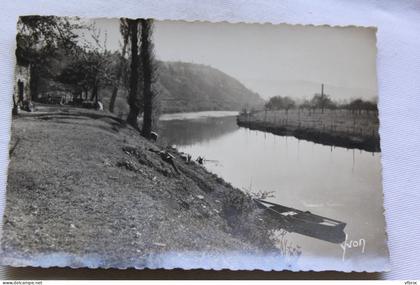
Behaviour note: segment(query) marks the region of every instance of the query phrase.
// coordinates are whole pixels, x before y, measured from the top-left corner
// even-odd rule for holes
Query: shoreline
[[[103,266],[120,267],[123,259],[136,259],[173,250],[195,251],[205,249],[210,252],[218,252],[239,250],[243,252],[279,252],[270,236],[273,224],[266,219],[262,222],[264,214],[255,204],[250,197],[221,178],[195,163],[186,163],[176,149],[164,147],[144,139],[131,127],[123,124],[115,117],[105,112],[72,108],[58,108],[54,110],[24,114],[13,118],[11,145],[17,145],[10,159],[7,192],[8,201],[3,218],[2,261],[24,254],[27,259],[42,253],[93,254],[104,258]],[[177,171],[160,157],[159,151],[166,151],[172,154]]]
[[[270,133],[281,136],[292,136],[298,139],[310,141],[326,145],[341,147],[352,149],[358,149],[373,152],[380,152],[380,140],[378,132],[378,127],[374,126],[367,130],[367,127],[362,122],[358,122],[358,125],[346,129],[338,127],[333,120],[326,120],[321,117],[327,117],[323,114],[310,123],[306,122],[303,112],[299,114],[299,120],[295,119],[291,111],[282,113],[283,117],[277,115],[274,120],[272,114],[267,115],[268,112],[262,112],[251,114],[241,114],[237,116],[237,126],[244,127],[253,130],[257,130]],[[360,132],[354,131],[359,129]]]

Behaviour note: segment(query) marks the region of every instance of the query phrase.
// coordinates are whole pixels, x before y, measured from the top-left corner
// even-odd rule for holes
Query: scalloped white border
[[[384,276],[390,278],[419,279],[420,247],[417,238],[420,234],[418,219],[420,212],[418,205],[420,186],[420,176],[418,170],[420,163],[420,146],[418,142],[420,137],[420,79],[420,44],[418,34],[420,27],[420,3],[415,1],[373,2],[375,1],[303,0],[256,0],[252,1],[238,0],[220,1],[166,0],[162,1],[126,0],[122,5],[121,1],[111,0],[105,1],[93,0],[89,1],[77,0],[72,1],[58,0],[4,0],[0,14],[0,47],[1,51],[0,84],[0,93],[3,99],[0,104],[0,122],[1,126],[0,143],[1,188],[0,213],[4,207],[4,189],[7,166],[7,156],[10,122],[10,94],[12,87],[14,57],[10,57],[14,49],[15,26],[17,15],[32,14],[77,15],[83,17],[148,17],[157,19],[220,21],[226,20],[230,22],[308,24],[321,25],[378,27],[378,74],[380,101],[381,137],[385,205],[392,266],[392,271]]]

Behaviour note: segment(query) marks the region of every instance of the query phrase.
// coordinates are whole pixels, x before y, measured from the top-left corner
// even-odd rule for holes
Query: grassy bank
[[[238,125],[252,129],[264,131],[279,135],[285,135],[294,136],[297,138],[324,144],[349,148],[355,148],[375,152],[380,151],[379,134],[379,123],[377,111],[368,111],[354,112],[347,110],[320,110],[294,109],[288,111],[284,110],[272,111],[261,111],[250,114],[241,114],[237,119]]]
[[[114,267],[147,266],[148,257],[165,252],[209,252],[214,254],[235,251],[250,253],[270,251],[278,252],[270,235],[270,226],[250,197],[197,164],[184,162],[175,149],[165,149],[173,155],[176,168],[162,159],[158,152],[165,148],[143,139],[136,131],[117,118],[107,113],[68,107],[48,107],[33,113],[23,114],[13,118],[12,124],[11,153],[8,175],[7,202],[3,222],[2,247],[2,261],[7,264],[22,265],[37,265],[30,262],[40,254],[66,253],[75,256],[95,256],[102,267]],[[65,266],[87,266],[82,261],[75,259]]]

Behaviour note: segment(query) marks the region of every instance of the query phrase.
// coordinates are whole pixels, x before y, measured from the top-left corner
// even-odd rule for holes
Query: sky
[[[369,99],[377,96],[376,60],[376,28],[314,26],[258,24],[232,24],[224,22],[218,23],[174,21],[155,21],[153,36],[156,58],[165,61],[180,61],[198,63],[212,66],[236,78],[250,89],[258,93],[265,99],[277,95],[308,98],[321,89],[321,83],[325,83],[325,92],[337,100],[355,98],[359,97]],[[120,49],[121,38],[118,19],[97,19],[93,21],[103,34],[107,33],[107,47],[112,50]]]

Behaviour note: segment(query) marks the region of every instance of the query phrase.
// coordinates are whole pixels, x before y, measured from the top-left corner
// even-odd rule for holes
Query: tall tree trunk
[[[90,101],[93,101],[94,100],[96,104],[98,101],[98,84],[99,83],[95,82],[93,87],[91,96]]]
[[[95,84],[95,88],[94,91],[95,89],[95,94],[94,99],[95,97],[95,103],[97,104],[99,101],[99,94],[100,86],[99,84]]]
[[[109,110],[112,114],[114,111],[114,110],[116,99],[118,92],[118,88],[119,90],[118,82],[113,88],[112,94],[110,99]]]
[[[127,123],[134,127],[134,128],[138,129],[137,118],[140,111],[138,99],[138,68],[139,64],[138,47],[138,35],[137,37],[138,30],[138,26],[139,20],[133,20],[129,19],[128,22],[130,32],[131,44],[131,62],[130,67],[131,71],[130,76],[130,82],[129,87],[130,87],[128,100],[129,108],[130,108],[129,113],[127,117]]]
[[[144,107],[143,118],[142,135],[147,138],[150,138],[151,133],[152,129],[152,103],[153,95],[152,90],[153,68],[153,55],[151,39],[152,27],[152,20],[141,19],[141,48],[140,55],[142,63],[143,79],[143,87]]]

